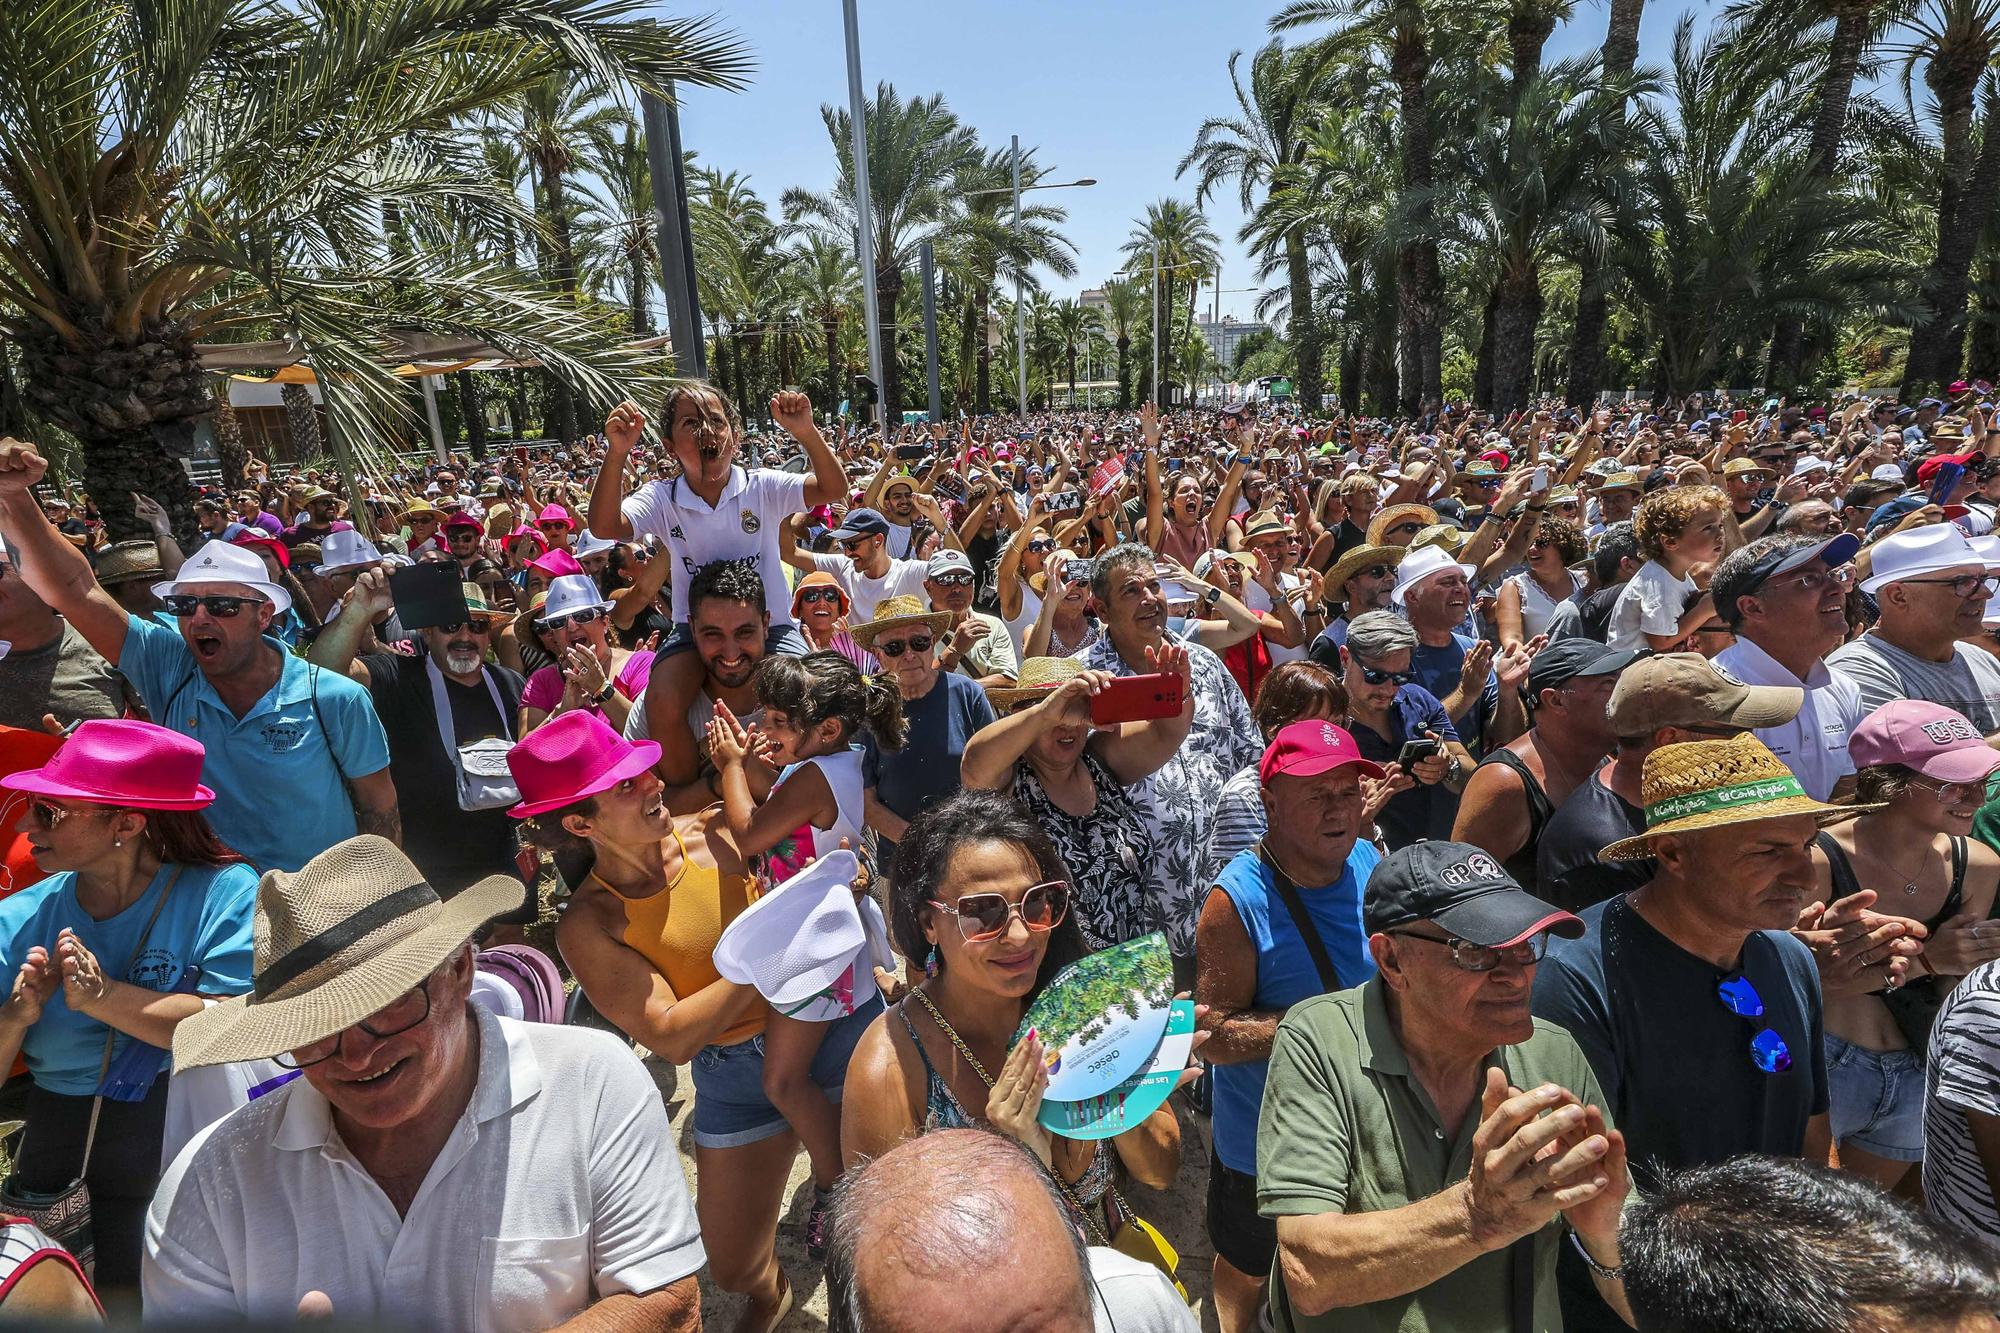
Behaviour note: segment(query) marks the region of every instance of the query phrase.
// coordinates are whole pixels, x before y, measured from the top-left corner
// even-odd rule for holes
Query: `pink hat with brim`
[[[536,518],[537,525],[548,523],[559,523],[574,530],[575,524],[568,512],[558,504],[551,503],[546,505]]]
[[[553,550],[530,562],[529,567],[539,571],[552,580],[556,578],[583,574],[584,570],[576,558],[567,551]]]
[[[532,527],[521,525],[509,532],[505,539],[505,544],[510,547],[518,540],[525,538],[533,541],[540,552],[546,555],[548,543],[541,533]]]
[[[1984,783],[2000,766],[2000,752],[1991,748],[1971,721],[1952,709],[1919,699],[1893,700],[1870,714],[1849,736],[1849,755],[1857,768],[1891,764],[1906,767],[1926,777],[1949,784]]]
[[[627,741],[595,714],[571,711],[542,726],[508,751],[508,764],[522,798],[507,814],[520,820],[557,809],[605,791],[654,767],[662,751],[656,741]]]
[[[199,782],[205,754],[200,742],[151,723],[132,720],[90,720],[82,722],[43,766],[0,776],[0,786],[27,793],[135,809],[190,811],[204,809],[214,801],[216,793]]]

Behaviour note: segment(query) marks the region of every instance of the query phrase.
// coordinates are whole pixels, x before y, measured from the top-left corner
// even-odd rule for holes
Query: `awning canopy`
[[[538,368],[541,363],[535,358],[517,358],[476,338],[439,335],[417,330],[389,330],[382,336],[384,359],[397,362],[392,373],[405,378],[446,374],[461,370],[487,371]],[[203,368],[252,382],[313,383],[317,380],[303,347],[289,338],[259,342],[197,345],[196,351]],[[626,344],[631,351],[671,351],[671,338],[662,334]]]

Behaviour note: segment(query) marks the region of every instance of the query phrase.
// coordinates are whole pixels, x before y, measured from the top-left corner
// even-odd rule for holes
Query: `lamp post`
[[[1025,266],[1017,266],[1015,312],[1017,352],[1017,371],[1018,415],[1025,421],[1027,406],[1026,330],[1024,296]],[[1021,228],[1022,218],[1020,197],[1024,190],[1089,187],[1097,183],[1095,178],[1084,177],[1073,182],[1021,185],[1021,157],[1018,135],[1010,136],[1013,211],[1012,228],[1018,235]],[[964,197],[974,197],[1003,192],[998,189],[970,191]]]
[[[876,417],[885,442],[889,439],[887,424],[888,405],[884,399],[883,352],[877,300],[875,258],[873,247],[872,206],[868,170],[865,111],[860,62],[856,0],[842,0],[849,95],[858,258],[864,294],[864,320],[871,377],[877,387]]]
[[[1119,271],[1128,275],[1145,272],[1150,275],[1149,303],[1152,307],[1152,396],[1156,407],[1166,407],[1161,390],[1162,349],[1161,344],[1161,306],[1159,282],[1161,273],[1195,269],[1206,271],[1205,266],[1197,263],[1187,263],[1163,266],[1158,263],[1157,244],[1153,250],[1154,262],[1141,269],[1129,268]]]

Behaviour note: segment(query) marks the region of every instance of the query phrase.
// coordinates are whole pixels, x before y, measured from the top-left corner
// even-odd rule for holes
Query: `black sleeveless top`
[[[1505,871],[1531,893],[1536,882],[1539,838],[1553,816],[1554,807],[1542,785],[1523,759],[1509,748],[1501,746],[1483,759],[1482,764],[1500,764],[1513,770],[1521,778],[1528,808],[1529,826],[1526,841],[1504,864]]]
[[[1945,979],[1931,974],[1910,978],[1894,990],[1877,991],[1912,1051],[1922,1060],[1927,1050],[1930,1031],[1950,986],[1941,984]],[[1947,893],[1938,912],[1923,921],[1926,931],[1935,931],[1939,925],[1957,915],[1962,904],[1964,879],[1968,864],[1967,839],[1961,836],[1950,836],[1951,878]],[[1816,835],[1816,844],[1827,857],[1835,898],[1844,898],[1862,890],[1845,850],[1824,830]]]

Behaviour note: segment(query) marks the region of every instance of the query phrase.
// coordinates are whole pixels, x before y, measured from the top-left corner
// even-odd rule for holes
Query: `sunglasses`
[[[1421,531],[1422,525],[1414,520],[1395,525],[1387,531],[1389,535],[1405,533],[1415,534]]]
[[[870,538],[866,536],[849,539],[844,539],[839,542],[841,549],[847,554],[852,555],[862,548]]]
[[[823,602],[838,604],[843,596],[837,588],[811,588],[799,592],[799,601],[808,604]]]
[[[449,636],[466,630],[477,634],[487,634],[491,628],[490,622],[484,619],[477,619],[440,624],[433,628]]]
[[[1357,659],[1356,665],[1366,683],[1373,685],[1380,685],[1392,682],[1398,686],[1406,685],[1414,681],[1414,673],[1406,671],[1402,672],[1395,672],[1369,667]]]
[[[1381,579],[1390,576],[1393,572],[1393,567],[1384,564],[1370,566],[1349,576],[1350,581],[1355,578]]]
[[[176,618],[190,618],[199,609],[205,610],[213,617],[220,619],[235,618],[246,606],[261,605],[266,599],[225,595],[207,595],[171,594],[162,598],[162,604],[167,613]]]
[[[873,649],[876,654],[891,660],[899,659],[907,651],[923,654],[930,650],[934,641],[933,636],[928,634],[912,635],[908,640],[899,640],[884,643],[878,640]]]
[[[378,1039],[395,1036],[416,1026],[426,1019],[430,1011],[427,976],[418,986],[373,1015],[353,1026]],[[333,1035],[292,1051],[282,1052],[272,1057],[282,1068],[301,1069],[329,1060],[338,1052],[346,1029]]]
[[[1931,784],[1914,778],[1906,784],[1910,789],[1923,791],[1932,795],[1940,805],[1976,804],[1982,802],[1985,798],[1987,784],[1983,782]]]
[[[109,814],[117,812],[106,807],[93,807],[83,810],[72,810],[57,806],[45,800],[36,799],[29,802],[28,811],[31,818],[44,830],[52,831],[66,819],[76,815]]]
[[[1746,977],[1736,975],[1723,978],[1717,984],[1717,996],[1727,1010],[1755,1026],[1749,1045],[1749,1055],[1754,1065],[1766,1074],[1778,1074],[1790,1069],[1792,1056],[1782,1036],[1770,1027],[1755,1023],[1764,1015],[1765,1007],[1753,984]]]
[[[1442,945],[1450,950],[1454,965],[1464,971],[1475,973],[1492,972],[1505,960],[1522,967],[1538,964],[1546,955],[1548,935],[1543,931],[1514,945],[1501,948],[1480,945],[1452,936],[1441,937],[1407,931],[1393,931],[1389,933]]]
[[[955,907],[931,899],[934,909],[957,916],[960,933],[967,942],[984,942],[998,937],[1006,931],[1013,917],[1018,914],[1024,926],[1031,932],[1042,933],[1053,929],[1067,913],[1069,887],[1059,880],[1033,885],[1024,892],[1018,903],[1011,903],[1000,893],[981,893],[962,896]]]
[[[1028,553],[1046,553],[1055,550],[1056,544],[1052,539],[1037,539],[1029,542],[1026,548]]]
[[[960,587],[971,586],[974,581],[974,576],[969,573],[951,573],[935,576],[932,580],[942,587]]]
[[[539,620],[536,622],[537,628],[547,632],[556,632],[570,626],[586,626],[596,621],[605,614],[600,608],[586,608],[569,614]]]

